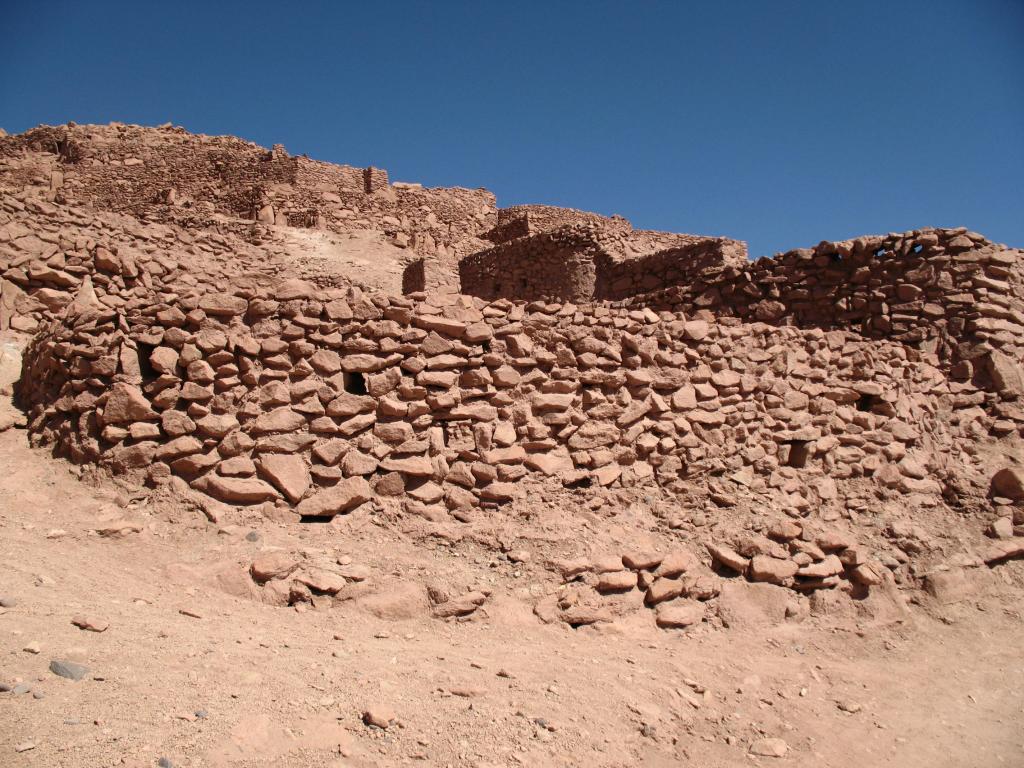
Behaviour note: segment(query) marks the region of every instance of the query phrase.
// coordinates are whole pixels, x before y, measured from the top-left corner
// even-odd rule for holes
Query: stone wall
[[[596,289],[596,273],[595,260],[602,249],[595,229],[585,225],[572,225],[536,235],[518,238],[463,258],[458,265],[460,287],[463,293],[487,299],[512,298],[532,300],[558,296],[573,301],[585,301],[593,297]]]
[[[514,497],[525,474],[555,475],[564,483],[610,486],[655,483],[678,489],[683,478],[743,469],[762,482],[792,475],[802,498],[829,497],[836,479],[865,476],[903,489],[937,493],[941,488],[913,467],[916,450],[956,452],[980,430],[995,429],[999,418],[982,410],[971,389],[951,383],[928,357],[899,343],[868,341],[856,334],[693,319],[677,314],[566,304],[517,304],[463,296],[395,297],[338,289],[326,291],[288,279],[266,290],[253,286],[218,292],[182,290],[111,308],[85,290],[38,336],[25,354],[25,371],[18,390],[35,441],[56,446],[57,453],[160,484],[177,475],[200,492],[226,503],[279,502],[309,516],[331,516],[373,495],[402,497],[408,511],[436,518]],[[937,413],[944,408],[958,412],[955,430],[937,428]]]
[[[723,238],[711,238],[683,235],[654,237],[663,233],[634,232],[624,237],[622,233],[587,224],[575,224],[505,242],[462,259],[459,264],[461,292],[489,299],[508,298],[531,300],[554,298],[574,301],[617,300],[687,281],[696,273],[710,269],[720,269],[727,265],[737,266],[746,263],[745,244]],[[656,247],[666,242],[673,243],[672,247],[637,253],[631,246]]]
[[[389,186],[387,172],[377,168],[364,169],[316,161],[304,156],[290,156],[281,144],[269,150],[237,138],[196,135],[175,127],[149,128],[117,124],[102,126],[41,126],[16,136],[0,137],[0,158],[15,159],[24,152],[52,156],[54,181],[51,200],[89,205],[105,211],[125,212],[146,220],[206,226],[218,215],[238,217],[276,226],[320,227],[343,233],[369,228],[383,231],[399,240],[418,240],[420,253],[444,249],[462,254],[479,248],[475,236],[493,227],[497,217],[494,196],[485,190],[453,189],[426,189],[413,185]],[[19,170],[11,165],[5,175],[17,182]],[[37,166],[26,167],[25,173],[36,174]]]
[[[459,289],[457,260],[453,256],[446,253],[436,253],[410,261],[403,270],[402,293],[407,294],[421,292],[438,292],[457,293]]]
[[[383,169],[375,168],[371,166],[363,170],[364,191],[369,194],[388,189],[389,184],[387,171]]]
[[[503,243],[516,238],[544,233],[567,226],[578,225],[587,225],[622,234],[632,231],[632,226],[629,221],[621,217],[607,217],[594,213],[561,207],[540,205],[520,205],[499,209],[496,226],[481,237],[497,244]]]
[[[724,238],[701,238],[680,247],[675,247],[632,258],[615,257],[603,251],[596,260],[596,285],[594,295],[596,299],[614,301],[685,283],[696,273],[712,269],[717,270],[727,266],[737,268],[747,264],[746,246],[742,243]]]
[[[942,360],[958,364],[951,372],[960,381],[990,375],[993,349],[1020,360],[1024,327],[1024,268],[1019,251],[990,243],[984,236],[961,229],[927,229],[839,242],[824,242],[812,249],[799,249],[739,266],[699,267],[676,286],[629,300],[629,306],[688,311],[706,310],[717,315],[805,328],[852,329],[867,338],[893,339],[938,353]]]

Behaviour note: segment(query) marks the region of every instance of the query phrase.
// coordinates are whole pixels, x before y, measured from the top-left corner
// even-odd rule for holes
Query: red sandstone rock
[[[1024,499],[1024,468],[1012,467],[1004,467],[996,472],[992,477],[990,486],[993,494],[1017,501]]]
[[[273,500],[279,497],[278,493],[269,485],[261,480],[253,478],[206,476],[203,490],[221,501],[250,504]]]
[[[380,466],[387,471],[396,471],[414,477],[429,477],[434,473],[434,469],[428,458],[422,457],[388,458],[383,460]]]
[[[256,419],[251,429],[251,433],[258,434],[280,432],[293,432],[306,424],[306,419],[300,414],[288,407],[282,407],[261,415]]]
[[[675,579],[663,578],[657,578],[649,586],[645,595],[645,603],[649,606],[653,606],[678,597],[682,594],[684,586],[681,582]]]
[[[250,572],[254,580],[260,583],[266,582],[272,579],[279,579],[287,577],[298,565],[298,560],[290,554],[285,552],[268,552],[260,555],[253,561],[250,567]]]
[[[256,465],[258,474],[283,493],[286,498],[293,504],[297,503],[305,494],[310,484],[309,470],[301,457],[293,454],[268,454],[261,456]]]
[[[655,619],[657,626],[668,629],[681,629],[703,622],[705,610],[701,603],[688,600],[681,600],[660,604],[656,610]]]
[[[209,315],[220,316],[230,316],[243,314],[249,306],[246,300],[239,297],[222,294],[211,293],[203,296],[200,302],[200,308]]]
[[[158,418],[140,389],[127,384],[117,383],[112,386],[103,409],[103,424],[121,424]]]
[[[332,488],[324,489],[300,502],[296,508],[296,512],[301,516],[322,517],[330,517],[347,512],[372,498],[372,492],[366,480],[361,477],[351,477],[341,481]]]
[[[739,573],[745,573],[749,565],[749,560],[741,556],[729,547],[721,545],[708,545],[708,549],[714,560]]]
[[[764,555],[755,555],[750,562],[749,572],[752,580],[780,584],[796,575],[799,567],[796,562],[788,559],[784,560]]]
[[[601,592],[615,592],[628,591],[637,587],[637,578],[636,574],[630,571],[615,571],[601,574],[596,585],[597,590]]]

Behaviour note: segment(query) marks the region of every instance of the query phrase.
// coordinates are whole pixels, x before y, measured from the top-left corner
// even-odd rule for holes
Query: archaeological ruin
[[[16,395],[31,442],[89,472],[190,498],[212,521],[252,508],[309,522],[341,516],[366,503],[426,526],[468,526],[480,514],[499,515],[540,488],[572,508],[608,497],[660,499],[666,552],[608,563],[562,562],[554,565],[569,586],[537,615],[579,626],[608,619],[605,596],[638,589],[664,628],[700,623],[728,576],[779,586],[816,600],[927,581],[928,563],[956,555],[966,568],[1024,555],[1024,468],[989,463],[1024,434],[1024,262],[1021,252],[966,229],[922,229],[820,244],[750,261],[744,243],[726,238],[638,231],[624,219],[543,206],[501,209],[487,190],[433,189],[390,181],[385,170],[331,165],[226,137],[195,136],[181,129],[67,124],[0,138],[0,331],[28,339]],[[294,262],[281,237],[348,237],[365,232],[403,256],[401,279],[387,285]],[[879,500],[903,499],[923,517],[877,521],[873,511]],[[939,549],[920,528],[925,517],[958,532],[959,547]],[[698,524],[678,511],[689,504],[733,516],[727,526]],[[282,586],[273,600],[300,599]]]

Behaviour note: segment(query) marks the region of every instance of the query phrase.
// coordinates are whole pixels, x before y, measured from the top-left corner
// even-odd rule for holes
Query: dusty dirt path
[[[600,633],[540,623],[500,578],[485,616],[461,624],[427,618],[385,620],[350,602],[323,611],[274,608],[240,596],[247,588],[237,575],[259,550],[272,546],[347,552],[392,583],[421,581],[439,573],[486,571],[487,564],[398,541],[367,520],[307,527],[263,521],[252,527],[218,527],[192,512],[175,516],[77,481],[66,464],[27,447],[23,430],[0,433],[0,597],[0,682],[24,692],[0,692],[0,764],[7,766],[154,766],[162,757],[172,766],[619,765],[994,766],[1024,766],[1024,652],[1020,605],[998,589],[946,608],[942,622],[915,608],[902,622],[859,628],[848,619],[818,619],[762,630],[700,630],[684,635],[627,622]],[[363,725],[361,713],[376,705],[392,709],[399,722],[384,731]],[[765,737],[784,739],[789,751],[783,758],[750,756],[750,745]],[[78,682],[56,676],[47,667],[54,658],[82,663],[89,672]],[[124,518],[141,524],[141,531],[102,537],[94,529]],[[83,631],[71,623],[78,614],[110,625],[104,632]],[[405,598],[399,587],[382,596],[400,615]]]

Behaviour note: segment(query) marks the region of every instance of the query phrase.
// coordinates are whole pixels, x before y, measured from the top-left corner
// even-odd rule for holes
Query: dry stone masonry
[[[489,193],[390,184],[384,171],[331,166],[230,139],[195,137],[172,128],[65,126],[0,139],[0,333],[31,335],[16,393],[33,443],[123,480],[190,493],[214,519],[235,507],[261,508],[309,521],[329,519],[371,504],[430,526],[467,524],[480,511],[502,514],[540,492],[574,505],[621,495],[662,500],[663,530],[693,537],[677,546],[551,563],[565,585],[535,607],[539,618],[583,627],[643,606],[666,629],[702,622],[711,600],[727,615],[741,591],[783,586],[796,594],[825,594],[839,586],[858,596],[914,575],[908,554],[931,556],[930,537],[912,524],[873,525],[875,499],[905,498],[925,510],[963,509],[983,518],[988,543],[970,564],[995,563],[1024,553],[1024,471],[1015,463],[990,468],[985,451],[1012,452],[1024,431],[1021,334],[1024,318],[1021,254],[967,230],[926,229],[820,245],[750,262],[742,242],[635,230],[624,220],[537,205],[497,211]],[[267,251],[241,226],[354,228],[356,219],[385,229],[417,253],[406,265],[404,295],[373,291],[337,275],[321,280],[298,274],[284,253]],[[746,528],[679,515],[682,502],[714,510],[751,509]],[[252,571],[256,582],[288,599],[292,567],[268,561]],[[474,592],[437,614],[468,616],[488,597]],[[178,215],[185,203],[206,212],[202,219]],[[785,600],[775,606],[785,616],[799,611]]]

